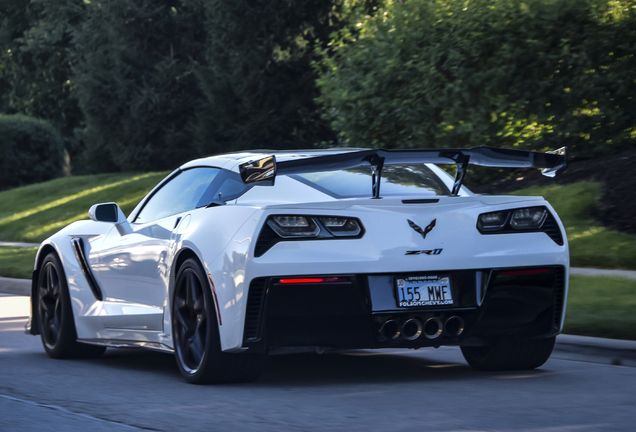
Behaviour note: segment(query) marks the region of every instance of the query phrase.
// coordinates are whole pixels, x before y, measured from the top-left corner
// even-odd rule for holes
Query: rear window
[[[421,164],[396,164],[383,167],[380,190],[380,196],[422,196],[449,195],[450,191],[438,176],[425,165]],[[318,172],[289,175],[293,178],[335,198],[372,197],[372,183],[371,166],[343,170]]]

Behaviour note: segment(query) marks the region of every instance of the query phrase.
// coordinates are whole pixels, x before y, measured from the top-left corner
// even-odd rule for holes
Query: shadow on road
[[[356,383],[393,383],[457,379],[465,379],[476,375],[465,363],[456,363],[435,361],[433,352],[430,359],[412,353],[395,351],[389,352],[353,351],[320,355],[312,354],[302,354],[270,356],[265,372],[255,384],[261,386],[291,385],[310,386],[331,385],[335,383],[349,384]]]
[[[313,387],[340,384],[428,382],[456,380],[476,380],[498,378],[537,378],[550,373],[549,369],[514,372],[478,372],[471,369],[465,362],[456,348],[443,348],[438,350],[425,348],[420,350],[374,350],[338,351],[320,355],[313,353],[270,355],[265,370],[259,379],[253,383],[233,385],[233,387],[258,387],[263,388],[283,386]],[[3,341],[0,355],[4,360],[20,364],[28,357],[35,362],[31,367],[46,369],[54,367],[62,373],[75,371],[79,368],[102,377],[134,375],[135,380],[142,376],[155,382],[185,383],[178,370],[172,354],[136,349],[108,349],[103,357],[96,359],[86,359],[58,361],[47,358],[38,338],[30,338],[13,331],[17,320],[0,324],[0,333],[11,337]],[[21,321],[17,327],[23,327]]]

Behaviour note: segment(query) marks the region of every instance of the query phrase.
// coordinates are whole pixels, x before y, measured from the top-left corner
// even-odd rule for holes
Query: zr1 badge
[[[422,254],[429,255],[440,255],[443,249],[439,248],[440,249],[426,250],[407,251],[405,255],[418,255]]]

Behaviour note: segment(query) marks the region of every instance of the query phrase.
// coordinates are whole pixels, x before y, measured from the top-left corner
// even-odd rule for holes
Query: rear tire
[[[464,357],[471,367],[477,370],[488,371],[515,370],[525,370],[538,368],[546,362],[552,353],[556,337],[551,338],[526,340],[511,340],[499,339],[494,341],[491,345],[485,346],[462,346],[461,350]]]
[[[174,298],[172,305],[172,329],[176,360],[179,370],[187,381],[194,384],[251,382],[258,378],[264,369],[267,354],[244,353],[234,354],[222,352],[214,300],[204,271],[196,259],[190,258],[184,262],[177,273]]]
[[[37,309],[39,329],[43,346],[48,355],[55,359],[78,358],[93,358],[101,356],[105,351],[107,347],[83,344],[78,342],[70,296],[64,271],[61,263],[55,253],[49,253],[44,259],[40,268],[37,287]]]

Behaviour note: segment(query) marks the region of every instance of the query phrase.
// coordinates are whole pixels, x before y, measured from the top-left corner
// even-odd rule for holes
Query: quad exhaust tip
[[[392,340],[397,339],[400,335],[400,327],[399,323],[395,320],[390,319],[383,323],[380,329],[380,335],[388,340]]]
[[[427,320],[424,325],[423,332],[425,336],[429,339],[435,339],[440,336],[443,330],[443,325],[440,319],[436,317],[432,317]]]
[[[463,333],[464,329],[464,321],[461,317],[457,316],[452,316],[446,320],[444,325],[444,329],[447,335],[454,338],[459,337]]]
[[[406,340],[414,340],[420,337],[422,333],[422,329],[423,329],[421,321],[418,319],[413,318],[408,320],[403,324],[402,329],[402,334]]]
[[[403,336],[403,338],[409,341],[417,339],[423,334],[427,338],[432,340],[440,337],[443,333],[447,336],[453,338],[457,338],[463,333],[465,324],[463,319],[458,316],[451,316],[443,322],[437,317],[428,318],[423,325],[421,320],[417,318],[412,318],[407,320],[402,324],[396,320],[390,319],[384,322],[380,328],[379,333],[386,340],[395,340]]]

